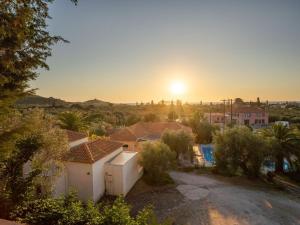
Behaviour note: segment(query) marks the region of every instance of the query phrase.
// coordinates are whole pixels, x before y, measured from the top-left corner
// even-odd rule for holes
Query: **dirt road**
[[[171,175],[178,185],[176,188],[186,199],[180,208],[188,208],[188,210],[178,210],[175,212],[177,224],[200,224],[223,225],[230,225],[237,224],[246,225],[250,224],[273,225],[279,225],[300,224],[300,203],[299,201],[281,193],[263,190],[253,189],[222,182],[211,177],[177,172],[172,172]]]
[[[132,190],[128,197],[129,202],[133,205],[133,209],[137,210],[148,204],[154,205],[155,211],[160,219],[170,217],[174,219],[175,224],[180,225],[276,225],[287,225],[300,224],[300,201],[294,197],[277,191],[272,191],[267,189],[257,188],[233,184],[229,182],[224,181],[213,176],[201,175],[179,172],[171,172],[170,174],[176,184],[172,187],[157,191],[145,191],[145,188],[139,184]]]

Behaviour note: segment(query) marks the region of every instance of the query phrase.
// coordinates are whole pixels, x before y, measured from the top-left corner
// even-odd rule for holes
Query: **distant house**
[[[65,195],[69,190],[73,189],[77,191],[79,198],[83,201],[92,200],[96,202],[106,193],[117,195],[121,194],[126,195],[128,191],[132,188],[135,183],[142,175],[142,169],[138,164],[136,152],[123,151],[123,144],[119,142],[108,140],[103,140],[99,139],[94,141],[89,141],[86,135],[82,133],[66,130],[70,148],[63,161],[63,169],[61,175],[55,179],[53,190],[53,196]],[[29,167],[27,164],[24,168],[25,175],[29,171]],[[115,165],[117,165],[114,170],[110,169]]]
[[[219,113],[215,112],[213,113],[204,113],[204,116],[205,120],[212,124],[218,125],[222,125],[224,124],[224,120],[227,117],[226,114],[224,119],[224,114],[225,113]]]
[[[134,125],[117,130],[110,135],[110,139],[116,141],[120,142],[127,146],[129,151],[139,151],[141,146],[140,145],[141,142],[146,141],[154,141],[160,139],[163,132],[167,130],[171,130],[176,131],[183,130],[192,134],[192,129],[177,122],[139,122],[135,124]]]
[[[222,126],[224,125],[224,121],[225,119],[225,124],[228,124],[232,122],[233,124],[250,126],[254,128],[260,128],[265,127],[268,125],[269,121],[269,116],[268,112],[264,109],[257,107],[244,106],[244,107],[238,106],[240,107],[234,107],[232,110],[232,114],[231,116],[231,112],[226,112],[224,118],[224,113],[205,113],[204,116],[207,121],[213,124],[219,125]]]
[[[232,120],[233,118],[233,123],[240,125],[244,125],[253,127],[254,128],[260,128],[265,127],[268,125],[269,121],[269,116],[268,112],[264,109],[257,107],[238,107],[233,109]]]

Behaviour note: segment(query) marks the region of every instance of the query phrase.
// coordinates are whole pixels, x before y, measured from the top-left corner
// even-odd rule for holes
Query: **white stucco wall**
[[[88,137],[81,139],[71,142],[69,142],[69,146],[70,148],[78,145],[83,143],[88,142]]]
[[[67,184],[68,190],[72,189],[76,190],[80,199],[85,202],[93,199],[93,173],[92,164],[83,163],[71,162],[65,162],[66,167],[67,179]]]
[[[129,160],[123,167],[123,193],[121,193],[125,196],[131,189],[137,181],[142,175],[142,170],[138,163],[138,153],[136,153],[134,157]]]
[[[125,164],[113,164],[113,162],[110,162],[106,163],[105,168],[105,172],[110,175],[111,175],[111,182],[107,182],[107,190],[110,195],[124,195],[124,196],[129,192],[136,182],[142,175],[142,168],[139,166],[138,161],[138,153],[135,153],[135,155],[124,163]]]
[[[103,158],[99,160],[92,165],[93,175],[93,199],[95,202],[99,200],[105,192],[105,174],[104,167],[105,163],[109,161],[117,155],[121,153],[123,149],[121,147]]]

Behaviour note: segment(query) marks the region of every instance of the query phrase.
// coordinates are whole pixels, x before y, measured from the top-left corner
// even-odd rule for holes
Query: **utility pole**
[[[210,102],[210,108],[209,106],[210,110],[210,125],[212,122],[211,114],[212,112],[212,102]]]
[[[224,121],[223,120],[224,125],[224,129],[225,129],[226,121],[225,123],[226,111],[226,100],[224,99],[220,101],[224,102],[223,103],[224,107],[223,115],[223,119]]]
[[[232,125],[233,113],[233,109],[232,104],[233,100],[231,98],[230,100],[230,108],[231,114],[230,112],[231,118],[231,123]]]

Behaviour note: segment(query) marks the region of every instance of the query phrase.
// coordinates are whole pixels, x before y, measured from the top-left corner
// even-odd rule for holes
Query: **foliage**
[[[195,112],[192,118],[189,122],[190,126],[191,126],[193,131],[195,135],[195,142],[201,144],[207,144],[212,143],[213,135],[219,127],[212,125],[207,121],[204,119],[203,114],[197,111],[198,112]]]
[[[59,124],[61,128],[75,131],[79,131],[84,130],[84,129],[86,126],[85,122],[79,114],[80,113],[68,112],[64,112],[59,115]]]
[[[160,120],[160,119],[156,114],[152,113],[147,113],[149,114],[144,115],[144,121],[147,122],[156,122]]]
[[[178,157],[182,154],[191,154],[192,152],[193,138],[190,133],[187,132],[183,130],[178,131],[166,130],[162,135],[161,139],[163,143],[164,143],[169,146],[169,147],[172,151],[176,153],[176,157],[178,160]]]
[[[214,136],[216,166],[218,171],[223,173],[230,174],[235,174],[239,169],[246,175],[250,177],[257,177],[260,173],[260,169],[266,153],[267,148],[266,143],[262,137],[257,134],[253,133],[249,128],[245,127],[237,127],[233,128],[227,129],[223,133],[219,133]]]
[[[167,172],[173,165],[176,156],[175,152],[171,151],[169,147],[165,144],[160,142],[147,142],[143,144],[143,149],[140,154],[140,163],[143,167],[145,171],[148,181],[154,184],[157,184],[164,183],[167,176]]]
[[[264,130],[264,136],[268,139],[271,146],[270,156],[274,158],[276,161],[276,172],[280,173],[284,172],[283,167],[283,162],[284,158],[288,160],[291,165],[296,169],[297,163],[294,159],[292,158],[296,156],[299,161],[300,157],[300,139],[299,135],[295,130],[288,127],[282,124],[274,124],[271,128],[267,129]]]
[[[0,63],[0,108],[3,109],[10,106],[18,98],[26,93],[33,92],[27,90],[29,81],[34,80],[37,76],[37,68],[43,68],[48,69],[48,65],[46,64],[46,60],[51,54],[51,46],[60,41],[67,42],[61,36],[51,36],[49,32],[46,30],[47,26],[46,20],[50,18],[48,11],[48,3],[53,1],[39,0],[24,0],[22,1],[0,1],[0,19],[1,23],[0,28],[0,54],[1,58]]]
[[[125,125],[128,126],[132,125],[140,121],[141,120],[140,117],[135,114],[130,114],[132,115],[129,115],[126,119]]]
[[[130,206],[126,204],[123,198],[119,197],[111,204],[105,204],[95,205],[90,200],[87,204],[83,204],[74,193],[70,193],[65,197],[55,198],[47,198],[28,201],[17,207],[11,215],[12,218],[29,225],[73,225],[151,225],[160,224],[155,222],[156,218],[151,208],[147,207],[140,211],[136,217],[132,217],[130,214]],[[167,225],[167,221],[162,223],[163,224]]]
[[[13,205],[21,202],[35,193],[35,187],[36,187],[42,184],[45,190],[46,191],[50,191],[52,179],[54,177],[60,172],[61,160],[68,147],[67,138],[64,132],[56,127],[53,119],[45,114],[42,110],[34,110],[25,113],[23,117],[18,116],[14,119],[17,121],[9,130],[3,130],[0,134],[0,145],[6,148],[6,152],[1,159],[0,164],[1,192],[1,198],[5,201],[9,202]],[[27,163],[31,167],[31,171],[24,178],[23,173],[23,165]],[[51,170],[52,176],[47,175]],[[56,171],[52,169],[56,167]]]
[[[178,119],[178,114],[173,110],[171,110],[168,114],[168,120],[171,121],[176,121],[174,120]]]

